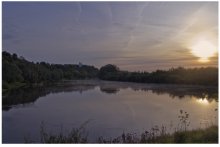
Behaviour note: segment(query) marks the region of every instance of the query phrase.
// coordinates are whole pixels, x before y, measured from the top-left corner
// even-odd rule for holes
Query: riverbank
[[[127,134],[126,135],[122,134],[122,136],[118,138],[111,140],[107,140],[103,139],[98,141],[101,143],[175,143],[173,144],[182,143],[218,143],[218,126],[212,126],[205,129],[200,129],[188,131],[178,131],[172,134],[163,133],[162,131],[161,131],[159,136],[156,136],[156,132],[148,132],[142,133],[141,137],[136,137],[135,135]]]
[[[134,133],[123,133],[121,136],[114,138],[107,139],[103,137],[99,137],[95,143],[126,143],[124,144],[133,143],[137,143],[141,144],[150,143],[174,144],[191,143],[203,143],[201,144],[207,143],[211,143],[215,144],[218,143],[218,126],[211,126],[205,129],[200,129],[185,131],[181,130],[177,131],[172,134],[167,133],[163,131],[163,129],[159,130],[159,129],[152,128],[151,132],[146,131],[139,136]],[[49,134],[42,129],[41,132],[41,143],[90,143],[87,138],[87,136],[82,133],[84,129],[80,128],[78,129],[74,129],[67,135],[62,135],[64,134],[60,133],[57,135],[53,135]],[[26,139],[27,143],[29,142]]]

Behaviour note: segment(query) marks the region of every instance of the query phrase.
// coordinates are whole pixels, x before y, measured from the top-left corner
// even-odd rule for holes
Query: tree
[[[2,71],[3,76],[2,74],[3,81],[8,82],[6,83],[19,82],[23,81],[23,78],[21,74],[22,73],[18,67],[16,65],[5,60],[4,59],[2,64],[3,68],[2,66],[3,73]]]
[[[119,69],[116,65],[108,64],[106,65],[101,67],[99,73],[99,78],[104,79],[110,79],[115,80],[115,79],[117,75],[120,70]]]

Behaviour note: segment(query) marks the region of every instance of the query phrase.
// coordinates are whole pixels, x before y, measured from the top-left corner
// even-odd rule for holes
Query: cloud
[[[206,36],[217,45],[218,25],[217,3],[209,2],[83,2],[39,3],[9,3],[5,2],[3,6],[4,11],[3,16],[3,47],[12,52],[18,53],[30,60],[39,61],[44,60],[53,63],[72,63],[73,59],[98,66],[109,63],[114,63],[124,68],[131,70],[136,70],[139,68],[148,69],[160,67],[168,68],[173,65],[182,65],[186,66],[197,65],[189,51],[189,44],[200,36]],[[217,65],[217,60],[212,61]],[[21,42],[16,44],[16,40]]]

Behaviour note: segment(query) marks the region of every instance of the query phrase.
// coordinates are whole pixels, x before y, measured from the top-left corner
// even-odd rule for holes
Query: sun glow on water
[[[204,99],[200,98],[202,99],[197,99],[197,102],[204,105],[208,105],[209,103],[209,102],[205,97]]]

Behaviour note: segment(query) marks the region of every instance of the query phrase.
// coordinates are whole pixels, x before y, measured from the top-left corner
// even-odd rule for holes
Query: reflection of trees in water
[[[114,88],[104,88],[100,87],[100,91],[108,94],[115,94],[120,91],[120,89]]]
[[[140,90],[143,91],[152,91],[152,93],[154,93],[158,95],[169,94],[170,97],[173,98],[177,98],[181,99],[187,97],[194,97],[199,99],[203,98],[202,99],[206,98],[209,102],[214,101],[212,100],[218,101],[218,90],[216,86],[216,88],[212,87],[198,87],[194,86],[190,87],[184,86],[175,86],[169,85],[168,87],[165,85],[162,85],[158,86],[154,86],[146,88],[131,88],[136,91]]]
[[[198,87],[194,86],[168,85],[146,84],[127,83],[117,82],[107,82],[101,81],[97,82],[85,81],[81,82],[77,82],[56,84],[57,85],[46,87],[41,87],[29,88],[19,89],[12,91],[6,95],[2,97],[3,110],[8,110],[10,109],[12,105],[31,103],[35,102],[38,98],[45,96],[51,93],[69,92],[73,92],[73,91],[82,93],[88,90],[91,90],[98,86],[99,87],[101,92],[103,92],[107,94],[115,94],[121,90],[121,89],[125,89],[130,88],[135,91],[151,91],[156,94],[161,95],[165,94],[169,94],[170,97],[175,98],[183,98],[187,96],[191,97],[200,98],[206,98],[210,103],[213,99],[217,101],[218,97],[218,91],[217,87],[213,88],[214,87]]]
[[[43,97],[49,94],[54,93],[66,92],[70,92],[74,91],[82,93],[83,92],[92,89],[96,88],[95,87],[94,85],[70,85],[66,84],[68,85],[57,85],[46,87],[41,87],[23,88],[10,91],[10,93],[6,94],[2,99],[3,110],[9,110],[13,105],[22,104],[31,103],[35,102],[38,98]]]
[[[210,88],[206,88],[204,87],[202,88],[171,88],[173,89],[169,88],[166,88],[152,89],[152,92],[158,94],[158,95],[165,94],[169,94],[169,96],[173,98],[177,98],[181,99],[187,97],[187,96],[192,97],[198,98],[201,99],[201,98],[203,99],[205,98],[210,102],[214,100],[217,101],[218,99],[218,94],[217,89]]]
[[[35,89],[28,88],[13,90],[5,96],[3,96],[2,100],[3,110],[9,110],[11,105],[22,104],[28,103],[36,101],[39,97],[47,95],[47,94],[43,88],[39,87],[40,88],[33,88]]]

